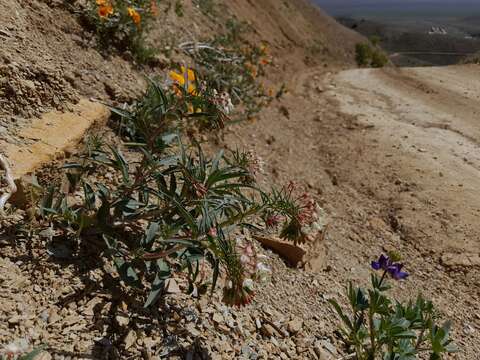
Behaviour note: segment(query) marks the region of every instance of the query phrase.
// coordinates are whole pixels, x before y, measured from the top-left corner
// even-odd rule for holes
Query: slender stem
[[[145,254],[142,256],[143,260],[150,261],[168,257],[170,255],[174,253],[187,247],[186,245],[178,245],[174,247],[173,248],[166,251],[155,253],[149,253]]]
[[[372,360],[375,359],[376,347],[375,336],[375,332],[373,320],[373,312],[370,307],[369,314],[369,322],[370,332],[371,352],[371,358]]]
[[[382,285],[387,273],[387,270],[385,270],[382,275],[378,286],[380,289]]]

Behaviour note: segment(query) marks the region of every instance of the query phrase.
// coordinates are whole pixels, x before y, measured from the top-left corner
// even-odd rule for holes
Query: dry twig
[[[3,212],[6,203],[17,190],[17,187],[14,181],[12,173],[10,167],[6,158],[1,154],[0,155],[0,168],[4,170],[5,172],[5,176],[7,183],[8,187],[8,191],[0,196],[0,212]]]

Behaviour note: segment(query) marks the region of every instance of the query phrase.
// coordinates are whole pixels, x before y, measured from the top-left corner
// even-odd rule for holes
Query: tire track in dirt
[[[403,178],[416,185],[417,189],[413,196],[419,197],[425,204],[434,203],[427,210],[440,213],[445,210],[452,215],[451,224],[456,230],[451,234],[431,239],[429,246],[446,251],[458,251],[476,255],[480,254],[480,226],[476,224],[480,211],[480,155],[480,127],[478,120],[480,105],[477,99],[480,82],[480,74],[474,72],[469,65],[443,68],[388,69],[384,70],[362,69],[344,71],[327,80],[328,95],[339,103],[340,110],[355,117],[362,122],[375,128],[367,136],[378,145],[374,155],[394,165],[394,170]],[[400,206],[402,216],[414,226],[421,228],[427,225],[426,214]]]

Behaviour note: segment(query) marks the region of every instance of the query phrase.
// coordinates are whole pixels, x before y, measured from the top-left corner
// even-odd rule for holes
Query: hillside
[[[354,45],[363,38],[343,27],[304,0],[280,2],[273,0],[249,1],[244,0],[159,2],[158,14],[150,28],[146,41],[160,50],[148,63],[140,65],[135,60],[132,52],[99,46],[98,38],[89,28],[83,13],[87,2],[0,0],[0,150],[6,154],[15,175],[34,170],[41,187],[63,182],[60,167],[84,147],[76,142],[94,121],[96,128],[88,134],[117,142],[121,141],[105,123],[106,110],[102,110],[99,101],[113,106],[131,103],[145,91],[147,84],[146,76],[164,79],[174,65],[192,62],[178,46],[183,43],[209,41],[227,32],[229,18],[239,24],[246,23],[248,35],[245,47],[261,44],[268,48],[271,61],[261,78],[262,86],[292,92],[308,68],[319,65],[326,72],[354,66]],[[259,292],[258,300],[247,309],[229,308],[222,304],[220,290],[211,298],[205,295],[199,304],[191,296],[174,291],[152,311],[144,310],[135,291],[125,293],[107,261],[98,242],[87,245],[71,243],[70,237],[54,235],[46,239],[43,218],[32,209],[36,189],[32,193],[14,197],[14,202],[27,211],[8,207],[8,215],[0,214],[0,276],[2,287],[0,314],[0,355],[25,351],[43,344],[54,359],[81,358],[153,358],[167,354],[171,358],[205,358],[206,354],[222,359],[273,353],[280,355],[298,351],[290,338],[270,349],[268,337],[256,339],[258,318],[271,318],[274,313],[264,313],[271,304],[267,297],[276,292],[269,285]],[[249,121],[227,128],[221,137],[232,136],[256,121],[252,116]],[[289,269],[275,254],[269,253],[269,262],[296,278],[296,271]],[[233,149],[237,141],[217,139],[211,147]],[[63,240],[62,248],[76,255],[57,258],[56,238]],[[309,333],[327,330],[311,319]],[[258,122],[266,116],[275,122],[278,103],[269,115],[259,114]],[[6,174],[2,173],[2,194],[7,189]],[[308,350],[305,344],[298,354]],[[184,291],[183,278],[178,278]],[[127,150],[127,158],[135,155]]]
[[[380,254],[400,253],[408,279],[397,281],[403,267],[383,269],[396,299],[405,302],[423,293],[438,309],[438,324],[451,319],[451,336],[461,351],[448,358],[470,360],[480,352],[478,215],[476,190],[478,89],[477,66],[417,69],[354,69],[354,46],[366,38],[340,25],[306,0],[211,0],[160,1],[146,41],[161,50],[142,65],[131,50],[98,46],[98,35],[85,24],[84,5],[105,6],[100,22],[110,15],[109,2],[0,0],[0,152],[8,155],[14,174],[34,172],[18,180],[19,189],[0,215],[0,355],[15,355],[43,347],[44,351],[33,359],[308,359],[323,360],[352,359],[353,349],[339,331],[340,321],[329,301],[337,300],[344,309],[352,299],[344,295],[349,282],[366,287]],[[215,51],[201,68],[198,56],[202,48]],[[9,185],[6,172],[2,172],[0,206]],[[225,94],[208,89],[219,83],[231,91]],[[119,107],[109,120],[106,104]],[[260,205],[254,198],[256,188],[262,189]],[[139,15],[129,8],[129,22]],[[437,329],[429,325],[419,336]],[[199,66],[190,72],[180,66]],[[366,327],[363,315],[356,319]],[[191,43],[193,52],[183,50]]]

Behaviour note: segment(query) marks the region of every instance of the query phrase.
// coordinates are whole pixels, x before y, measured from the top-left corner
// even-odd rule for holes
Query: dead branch
[[[1,154],[0,155],[0,169],[3,169],[5,172],[5,177],[7,182],[8,190],[8,191],[0,196],[0,212],[3,212],[5,207],[6,203],[17,190],[17,187],[14,181],[12,173],[10,167],[6,158]]]

